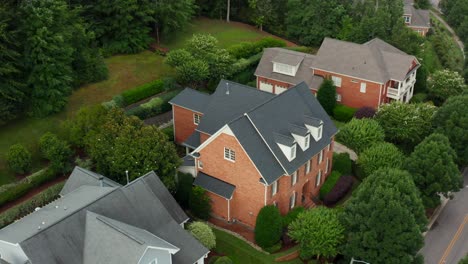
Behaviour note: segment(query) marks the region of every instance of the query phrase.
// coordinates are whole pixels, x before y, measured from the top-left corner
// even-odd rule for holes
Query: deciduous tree
[[[30,171],[31,170],[32,160],[31,154],[23,145],[19,144],[13,144],[9,149],[6,158],[8,165],[8,166],[13,172],[22,174]]]
[[[403,163],[405,158],[402,152],[394,145],[390,143],[384,142],[380,142],[382,143],[377,143],[364,150],[359,157],[357,162],[364,172],[367,177],[376,171],[381,168],[400,168]]]
[[[206,223],[197,221],[192,223],[188,226],[188,229],[193,236],[204,246],[208,249],[212,249],[216,247],[216,238],[210,226],[209,227]]]
[[[441,70],[434,73],[429,80],[428,90],[430,98],[434,101],[435,104],[440,105],[451,96],[459,95],[463,93],[467,89],[468,89],[462,76],[457,72],[444,69],[446,70]]]
[[[340,132],[336,136],[338,141],[344,144],[352,149],[358,153],[360,153],[366,149],[374,144],[384,141],[385,135],[384,131],[377,121],[370,119],[353,119],[341,128]]]

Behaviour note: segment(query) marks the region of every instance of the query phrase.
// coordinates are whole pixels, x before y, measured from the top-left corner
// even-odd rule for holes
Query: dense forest
[[[103,57],[115,54],[139,52],[147,48],[152,40],[152,33],[159,38],[181,29],[192,19],[196,9],[193,0],[102,0],[98,1],[86,0],[7,0],[0,3],[0,72],[0,125],[23,115],[36,116],[40,117],[58,112],[65,107],[68,97],[72,90],[84,84],[106,79],[108,72]]]

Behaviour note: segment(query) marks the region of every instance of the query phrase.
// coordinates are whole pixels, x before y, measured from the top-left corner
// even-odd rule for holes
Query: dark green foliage
[[[319,192],[320,199],[322,199],[323,200],[326,195],[331,191],[340,178],[342,174],[340,172],[336,171],[332,171],[330,175],[329,175],[324,183],[320,189],[320,194]]]
[[[460,263],[459,261],[458,264],[468,264],[468,255],[466,256],[461,260],[460,259]]]
[[[414,97],[412,97],[410,102],[413,103],[423,103],[427,101],[428,95],[425,93],[417,93],[412,96]]]
[[[365,176],[369,176],[370,175],[379,169],[384,167],[391,168],[401,168],[402,165],[405,158],[402,152],[394,145],[390,143],[384,142],[380,142],[382,143],[377,143],[364,150],[357,160],[357,164],[362,168]]]
[[[283,246],[281,239],[279,242],[272,246],[267,248],[264,248],[264,252],[265,251],[269,253],[272,254],[278,251],[282,248],[282,244]]]
[[[282,234],[282,219],[279,210],[275,205],[269,205],[262,208],[259,213],[256,220],[255,233],[255,241],[260,247],[265,248],[271,247],[277,243],[280,239]]]
[[[376,112],[376,111],[374,108],[370,107],[362,107],[358,109],[357,110],[354,114],[354,117],[357,119],[369,118],[373,118],[375,116]]]
[[[231,46],[227,49],[230,55],[236,59],[240,59],[242,58],[246,59],[250,57],[263,51],[264,48],[277,47],[284,47],[287,45],[284,41],[271,37],[267,37],[255,42],[242,42]]]
[[[333,170],[339,172],[343,175],[351,175],[352,173],[352,160],[350,159],[350,155],[347,153],[333,153]]]
[[[10,147],[6,156],[6,161],[7,159],[8,166],[13,172],[22,174],[30,171],[32,162],[31,159],[31,154],[23,145],[19,144],[15,144]]]
[[[173,126],[169,126],[160,130],[167,136],[167,137],[169,141],[174,141],[174,128]]]
[[[405,164],[405,168],[411,174],[416,185],[420,190],[423,203],[426,208],[434,208],[440,204],[440,193],[448,198],[449,192],[457,192],[462,185],[462,178],[455,162],[456,157],[456,153],[450,146],[448,138],[444,135],[435,133],[430,135],[417,145],[414,151],[407,160]]]
[[[407,104],[399,102],[392,102],[392,103],[381,106],[378,111],[375,119],[376,119],[385,132],[386,139],[396,144],[401,144],[413,147],[424,139],[428,135],[432,132],[432,123],[431,123],[433,116],[437,109],[431,105],[422,103],[416,104]]]
[[[357,110],[356,108],[353,108],[343,105],[338,104],[334,107],[333,112],[333,117],[337,120],[341,122],[348,122],[352,119],[354,115]]]
[[[468,89],[464,79],[458,72],[446,70],[442,70],[434,73],[429,82],[428,89],[428,94],[432,101],[433,100],[436,105],[442,105],[449,97],[453,96],[460,95]]]
[[[299,41],[299,43],[309,46],[317,46],[321,44],[322,40],[326,37],[335,37],[339,34],[342,24],[341,22],[346,13],[345,6],[341,3],[344,1],[334,0],[323,1],[319,0],[289,0],[287,5],[288,11],[286,21],[286,25],[288,36]]]
[[[160,93],[165,90],[164,89],[164,81],[160,79],[153,81],[134,88],[129,90],[124,91],[121,95],[123,98],[124,102],[124,106],[134,103],[147,98],[153,95]]]
[[[317,93],[317,99],[329,116],[333,115],[336,103],[336,88],[332,80],[328,79],[325,79],[321,85]]]
[[[169,37],[172,34],[179,31],[184,30],[187,25],[189,25],[197,7],[194,0],[160,0],[155,2],[155,8],[154,6],[155,14],[154,13],[155,21],[155,30],[158,38],[157,39],[159,42],[159,35],[165,36]]]
[[[457,152],[457,164],[460,166],[467,165],[468,163],[468,95],[463,95],[461,96],[455,96],[448,99],[435,115],[433,123],[436,128],[436,132],[447,136],[453,149]]]
[[[204,189],[198,186],[194,186],[191,190],[189,200],[189,207],[192,214],[198,218],[202,219],[203,220],[207,220],[210,218],[211,210],[211,201],[209,197]]]
[[[430,9],[431,5],[430,0],[416,0],[415,3],[415,7],[419,9]]]
[[[283,218],[283,227],[286,228],[295,220],[296,220],[298,215],[303,212],[305,211],[304,207],[300,206],[296,207],[295,207],[288,212]]]
[[[336,139],[358,153],[360,153],[372,145],[376,143],[383,142],[385,137],[384,130],[380,126],[376,120],[370,119],[352,119],[351,121],[341,128],[340,132],[337,134]]]
[[[416,80],[416,82],[414,86],[414,93],[419,93],[426,92],[427,88],[427,80],[429,73],[429,72],[423,62],[421,66],[417,71]]]
[[[234,81],[241,79],[245,80],[248,79],[254,79],[255,81],[255,75],[253,74],[263,54],[262,52],[257,54],[256,54],[246,59],[242,58],[233,64],[233,68],[230,79]],[[245,78],[243,78],[239,76],[243,76]]]
[[[182,91],[180,89],[161,94],[160,96],[152,98],[151,100],[127,111],[127,115],[134,115],[138,117],[143,120],[171,110],[171,106],[169,103],[169,101]]]
[[[328,194],[327,193],[323,199],[323,201],[324,205],[328,206],[332,206],[334,205],[347,195],[350,190],[352,189],[354,182],[354,180],[352,176],[348,175],[342,175],[338,180],[335,185]]]
[[[176,67],[177,76],[176,77],[180,83],[185,84],[196,87],[200,86],[203,82],[209,79],[210,74],[210,70],[209,66],[205,61],[199,60],[189,60],[180,65]]]
[[[231,264],[234,262],[227,256],[221,256],[223,257],[219,257],[214,263],[215,264]]]
[[[418,195],[418,191],[409,173],[395,169],[383,169],[376,172],[364,180],[345,207],[341,220],[346,230],[346,239],[341,252],[348,258],[362,259],[374,264],[401,263],[414,263],[418,251],[423,245],[423,239],[421,232],[425,230],[425,226],[427,222],[422,202]]]
[[[178,176],[177,189],[175,195],[175,197],[177,201],[182,207],[187,208],[189,203],[189,199],[192,189],[193,180],[193,176],[190,174],[182,173],[178,172]]]
[[[41,137],[39,141],[39,146],[43,157],[50,161],[50,167],[55,171],[64,173],[71,169],[70,164],[70,158],[73,153],[69,145],[66,141],[60,139],[54,134],[48,132]]]
[[[308,259],[315,255],[318,260],[321,256],[328,258],[335,257],[339,252],[339,248],[344,238],[344,228],[338,218],[338,211],[321,206],[310,210],[306,211],[299,215],[297,219],[289,226],[289,231],[288,233],[291,238],[299,243],[300,247],[300,255],[302,259]]]

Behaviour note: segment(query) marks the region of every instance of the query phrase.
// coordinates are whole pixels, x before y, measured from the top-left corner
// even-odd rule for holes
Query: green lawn
[[[137,54],[113,56],[105,60],[109,70],[109,78],[101,82],[84,86],[74,91],[69,98],[68,106],[61,113],[40,119],[32,118],[24,118],[0,127],[0,185],[13,181],[16,177],[6,169],[5,155],[10,145],[17,143],[22,143],[32,151],[34,168],[37,169],[41,167],[41,162],[38,153],[37,141],[41,135],[48,131],[59,133],[60,122],[71,116],[83,106],[91,105],[110,100],[115,95],[125,90],[164,76],[169,76],[173,74],[173,70],[163,63],[164,57],[148,51]],[[241,41],[252,41],[263,38],[267,33],[257,31],[251,27],[236,23],[226,23],[218,20],[196,19],[186,32],[182,32],[170,41],[165,42],[164,46],[173,49],[182,47],[187,39],[191,37],[193,33],[210,33],[219,39],[221,46],[226,47]]]
[[[294,251],[298,248],[297,246],[282,252],[274,254],[268,255],[258,251],[240,239],[225,232],[217,229],[213,227],[213,230],[216,236],[216,247],[214,251],[219,254],[227,255],[236,264],[248,264],[275,263],[275,259],[279,257],[290,253]],[[282,262],[280,263],[288,264],[303,263],[300,259],[291,260],[291,261]]]

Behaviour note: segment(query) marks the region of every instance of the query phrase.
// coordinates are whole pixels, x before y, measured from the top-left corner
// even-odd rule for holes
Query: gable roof
[[[210,95],[203,93],[193,89],[187,88],[186,88],[171,100],[170,99],[169,103],[175,105],[182,106],[185,108],[192,110],[196,112],[203,113],[206,105],[210,97]]]
[[[316,56],[309,54],[290,50],[282,48],[265,48],[262,57],[256,69],[255,74],[257,76],[280,81],[295,85],[304,82],[312,89],[318,89],[323,81],[323,78],[312,74],[311,70]],[[273,62],[278,62],[295,66],[300,63],[295,76],[291,76],[279,73],[273,72]]]
[[[412,66],[412,62],[418,60],[413,56],[409,55],[385,42],[377,38],[363,44],[358,44],[329,38],[325,38],[317,54],[313,67],[319,69],[372,81],[379,83],[384,83],[391,79],[401,81],[403,81],[408,72]]]
[[[123,225],[135,227],[130,232],[130,228],[125,228],[127,233],[142,238],[141,230],[146,230],[155,236],[180,249],[172,258],[172,263],[194,263],[208,253],[209,251],[204,247],[175,221],[163,201],[166,194],[161,194],[162,184],[155,173],[149,173],[142,178],[138,179],[124,186],[118,187],[108,187],[82,186],[31,214],[0,230],[0,240],[19,243],[20,247],[32,263],[84,263],[84,251],[86,240],[86,215],[91,212],[122,223],[117,225],[122,228]],[[112,244],[112,249],[117,256],[128,257],[127,244],[123,243]],[[154,237],[151,243],[156,243]],[[147,241],[150,241],[150,237],[146,237]],[[63,210],[66,205],[68,210]],[[42,225],[41,229],[37,228]]]
[[[235,109],[237,116],[231,120],[231,115],[226,119],[220,119],[216,124],[217,131],[221,125],[227,125],[231,130],[254,164],[260,172],[265,182],[271,184],[284,174],[290,175],[331,142],[332,137],[338,130],[304,82],[278,95],[273,95],[263,98],[253,108],[242,107],[243,103],[231,104]],[[296,141],[290,134],[299,128],[291,129],[293,127],[304,127],[312,117],[323,122],[323,137],[317,142],[313,139],[309,148],[305,151],[297,147],[296,158],[290,161],[286,158],[277,143],[282,142],[288,146]],[[222,112],[228,112],[232,109],[223,107],[223,104],[217,104],[218,108],[214,108],[206,113],[202,119],[201,123],[213,113]],[[243,86],[237,93],[235,100],[244,100],[248,96],[252,96],[251,91],[246,92],[246,96],[240,96],[247,89]],[[205,141],[195,152],[204,147],[210,141]],[[218,86],[218,89],[224,90],[224,86]],[[253,90],[255,88],[247,88]]]
[[[67,180],[65,184],[60,193],[60,196],[63,196],[77,189],[81,186],[100,186],[101,184],[100,179],[102,178],[103,182],[103,186],[108,187],[120,187],[120,184],[106,177],[94,172],[85,169],[80,167],[76,166]]]
[[[429,10],[417,9],[414,7],[413,3],[405,3],[404,8],[404,15],[410,15],[411,17],[410,24],[407,26],[414,27],[422,27],[429,28],[430,26],[430,19]]]

